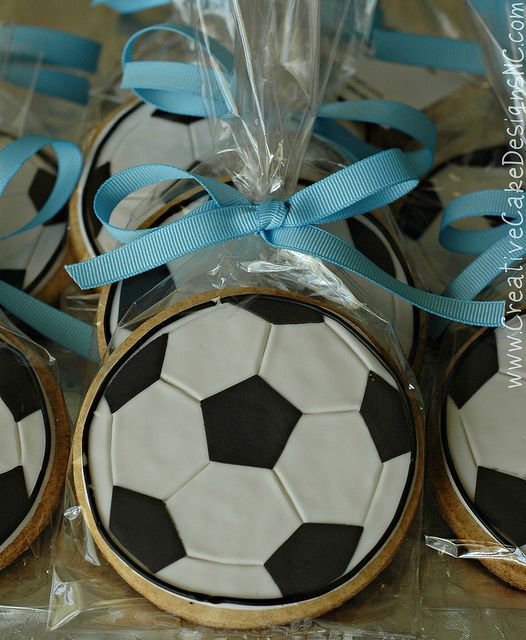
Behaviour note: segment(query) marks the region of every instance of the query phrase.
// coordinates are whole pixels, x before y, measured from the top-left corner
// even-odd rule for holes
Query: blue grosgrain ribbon
[[[142,37],[153,32],[164,32],[179,35],[193,42],[202,43],[206,36],[193,28],[172,23],[148,27],[134,34],[125,45],[122,56],[123,77],[121,87],[133,90],[138,97],[159,109],[177,114],[204,118],[208,113],[202,97],[203,73],[208,77],[207,85],[212,92],[213,110],[218,117],[224,117],[235,110],[230,99],[216,79],[216,70],[203,68],[193,64],[171,61],[134,60],[134,48]],[[320,105],[316,127],[317,132],[337,145],[350,162],[378,153],[379,149],[361,140],[334,120],[343,120],[381,125],[396,129],[415,139],[423,149],[407,152],[407,158],[418,175],[424,175],[432,168],[436,143],[436,128],[430,119],[419,111],[407,105],[387,100],[357,100],[349,102],[337,102]],[[233,85],[233,55],[214,39],[206,37],[206,46],[217,64],[225,80]]]
[[[94,207],[97,217],[114,238],[126,244],[110,252],[82,263],[65,267],[82,289],[99,286],[133,276],[199,250],[231,240],[258,234],[272,247],[296,251],[316,257],[362,276],[420,308],[448,319],[475,325],[499,326],[505,306],[501,301],[484,302],[447,298],[413,288],[388,275],[348,243],[317,226],[359,215],[390,203],[413,189],[417,183],[413,171],[400,150],[389,150],[355,163],[298,192],[285,201],[253,202],[230,186],[168,165],[142,165],[125,170],[108,179],[100,188],[94,200]],[[195,179],[209,194],[211,199],[195,208],[190,214],[169,224],[156,228],[136,230],[117,228],[109,222],[112,211],[127,196],[145,187],[165,180]]]
[[[84,73],[92,73],[96,71],[101,48],[97,42],[52,29],[22,25],[5,24],[0,26],[0,62],[5,55],[5,64],[0,65],[2,72],[2,79],[16,85],[33,88],[36,92],[64,99],[83,105],[87,104],[89,97],[89,81],[86,77],[67,72],[63,69]],[[44,65],[34,75],[36,63]]]
[[[16,140],[0,150],[0,197],[2,196],[10,181],[30,158],[47,147],[51,147],[55,153],[57,165],[57,175],[53,189],[46,202],[34,218],[14,231],[0,237],[0,253],[2,249],[2,242],[18,234],[26,232],[52,219],[67,203],[76,185],[83,163],[81,151],[73,143],[40,136],[29,136]],[[90,325],[49,306],[7,283],[0,280],[0,306],[20,319],[24,323],[55,342],[84,357],[89,357],[92,331]]]

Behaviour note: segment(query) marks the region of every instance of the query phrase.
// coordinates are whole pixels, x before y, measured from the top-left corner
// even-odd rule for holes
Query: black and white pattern
[[[508,147],[491,147],[456,157],[438,167],[429,177],[422,180],[419,185],[406,199],[399,213],[399,224],[409,249],[422,258],[422,265],[430,265],[425,274],[427,283],[433,292],[442,293],[454,277],[472,261],[473,256],[451,252],[440,245],[439,236],[441,215],[445,207],[456,197],[472,192],[484,189],[504,189],[509,182],[506,169],[502,167],[502,158]],[[462,228],[481,228],[481,220],[463,221]],[[488,227],[496,222],[489,218],[484,221]]]
[[[398,525],[414,481],[416,445],[411,414],[399,384],[379,358],[343,320],[314,305],[269,295],[243,295],[223,300],[221,304],[208,303],[165,321],[120,359],[95,398],[84,432],[86,484],[100,529],[109,544],[149,580],[188,598],[209,598],[261,605],[308,599],[352,579],[378,553]]]
[[[16,287],[34,294],[47,283],[59,266],[66,249],[67,206],[59,214],[46,224],[4,240],[0,240],[0,279]],[[6,235],[30,221],[47,200],[54,186],[56,172],[53,164],[44,154],[37,154],[30,159],[11,180],[0,200],[0,235]],[[0,149],[12,142],[11,138],[0,133]]]
[[[456,488],[474,518],[498,539],[526,550],[526,522],[523,515],[526,504],[526,432],[524,420],[526,408],[526,370],[521,366],[513,370],[519,384],[510,385],[510,354],[521,357],[521,350],[509,351],[514,343],[508,338],[513,332],[502,327],[484,331],[467,349],[456,365],[450,380],[442,420],[442,436],[445,458]],[[518,320],[510,321],[510,326],[518,326]]]
[[[212,150],[209,128],[206,119],[186,116],[179,116],[160,111],[147,104],[134,102],[110,119],[96,137],[90,147],[75,199],[75,214],[86,252],[91,256],[106,252],[116,247],[117,243],[101,226],[93,211],[93,200],[97,191],[105,180],[122,170],[139,164],[156,163],[166,163],[190,170],[209,156]],[[142,189],[118,205],[112,215],[111,222],[119,226],[136,228],[159,207],[160,200],[169,185],[161,184]]]
[[[45,402],[39,383],[29,363],[23,355],[4,342],[0,340],[0,555],[20,533],[29,521],[38,505],[38,500],[44,489],[51,468],[50,459],[54,444]]]

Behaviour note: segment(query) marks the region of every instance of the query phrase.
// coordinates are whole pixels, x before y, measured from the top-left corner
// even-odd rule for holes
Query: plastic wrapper
[[[37,618],[46,610],[51,578],[48,569],[50,563],[52,543],[52,522],[61,503],[70,443],[70,420],[60,388],[57,363],[43,347],[39,346],[14,326],[3,313],[0,317],[0,393],[2,401],[1,468],[3,505],[2,510],[0,544],[0,632],[14,628],[14,620]]]
[[[391,326],[367,305],[367,295],[356,282],[348,285],[319,261],[304,255],[272,249],[258,236],[210,248],[174,264],[172,274],[138,299],[120,321],[113,335],[112,348],[86,395],[77,427],[63,521],[56,540],[48,623],[50,629],[136,632],[190,633],[206,637],[226,634],[194,626],[199,615],[183,607],[182,617],[195,621],[191,624],[161,611],[147,600],[173,611],[173,599],[184,587],[174,586],[164,602],[165,590],[147,576],[154,568],[137,547],[132,554],[139,564],[140,584],[132,580],[121,560],[128,552],[122,539],[115,548],[112,542],[120,497],[111,500],[112,517],[93,515],[92,491],[101,477],[93,466],[89,482],[83,482],[88,464],[107,467],[108,448],[96,455],[85,450],[90,426],[103,409],[112,363],[123,357],[135,363],[135,349],[145,332],[156,332],[164,318],[182,322],[181,327],[190,327],[196,318],[225,318],[230,337],[210,341],[210,358],[196,357],[200,368],[205,361],[222,371],[216,374],[203,373],[202,379],[230,394],[230,377],[245,385],[254,375],[240,375],[244,360],[238,351],[260,349],[260,334],[271,320],[262,312],[251,316],[252,329],[237,324],[263,300],[327,310],[333,321],[354,327],[377,356],[380,378],[384,362],[409,404],[415,431],[408,449],[400,455],[408,466],[406,490],[393,503],[397,514],[388,525],[385,541],[374,537],[366,565],[373,574],[359,573],[362,588],[370,580],[369,585],[347,604],[315,621],[303,619],[289,626],[271,624],[279,610],[265,609],[251,617],[257,606],[237,591],[230,596],[241,600],[234,607],[218,586],[212,588],[228,617],[214,618],[219,608],[204,606],[210,613],[199,619],[201,623],[225,627],[265,626],[265,614],[272,628],[264,633],[279,636],[340,632],[349,637],[383,636],[408,637],[415,634],[418,593],[416,574],[419,509],[418,487],[421,476],[421,403],[416,383]],[[234,120],[217,123],[224,133],[218,141],[227,152],[219,156],[237,186],[257,199],[284,197],[295,190],[322,85],[316,60],[319,29],[318,13],[313,2],[263,3],[253,13],[254,4],[231,3],[236,12],[236,71],[240,78],[236,95],[237,110]],[[274,555],[274,537],[284,535],[267,517],[268,500],[265,491],[243,504],[254,513],[242,541],[261,540],[261,532],[268,532],[269,554]],[[164,464],[162,424],[154,418],[154,401],[150,406],[147,456],[155,449],[161,456],[155,466],[158,471]],[[279,25],[282,9],[289,8],[290,43],[279,30],[271,37],[270,24]],[[122,475],[105,488],[114,493],[133,491]],[[268,583],[261,586],[259,575],[245,588],[270,594]],[[288,87],[289,104],[277,102],[276,86]],[[250,330],[250,339],[231,343],[233,331],[239,326],[242,337]],[[127,457],[128,445],[121,448],[115,431],[112,448]],[[213,504],[197,509],[213,523]],[[129,379],[132,385],[147,373],[148,363]],[[213,474],[219,466],[244,470],[243,464],[210,465]],[[133,472],[144,479],[142,463],[138,460]],[[256,472],[259,463],[246,463],[249,473]],[[120,402],[112,411],[126,410],[127,400]],[[189,553],[182,560],[191,563],[200,559]],[[322,461],[311,448],[312,465]],[[254,17],[266,19],[256,31]],[[102,419],[101,428],[111,428],[111,420]],[[211,388],[206,387],[203,402],[211,398]],[[145,386],[145,403],[154,384]],[[169,462],[172,471],[185,461]],[[109,503],[96,502],[102,513]],[[316,54],[312,59],[303,55],[309,49]],[[225,359],[216,354],[217,348],[225,350]],[[296,517],[283,512],[284,522]],[[205,332],[200,337],[209,341],[212,334]],[[259,125],[252,120],[256,111],[259,115]],[[263,464],[265,474],[274,463]],[[153,525],[164,535],[164,525]],[[123,424],[132,428],[131,416]],[[134,530],[132,523],[120,531]],[[344,469],[354,468],[346,459]],[[193,461],[193,453],[188,452],[187,461]],[[112,473],[120,474],[110,461]],[[223,566],[236,561],[223,559]],[[407,477],[402,470],[398,482]],[[206,535],[208,526],[199,528]]]

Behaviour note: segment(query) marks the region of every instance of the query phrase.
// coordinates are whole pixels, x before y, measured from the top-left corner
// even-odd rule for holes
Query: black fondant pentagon
[[[255,296],[232,297],[227,300],[230,302],[235,303],[254,314],[274,325],[320,323],[324,321],[324,316],[318,309],[300,302],[274,297],[253,295]]]
[[[498,372],[499,367],[495,333],[493,329],[485,332],[467,352],[454,372],[449,389],[449,394],[459,409],[490,379]]]
[[[408,198],[402,206],[399,215],[399,223],[401,231],[407,236],[415,240],[419,240],[435,219],[442,212],[443,205],[435,189],[431,179],[423,179],[417,190],[412,194]]]
[[[16,352],[3,344],[0,348],[0,397],[9,409],[15,422],[19,422],[24,418],[41,409],[40,395],[35,380],[27,362]]]
[[[151,118],[163,119],[188,125],[201,119],[200,117],[197,117],[166,112],[161,110],[155,110],[152,114]]]
[[[396,277],[396,271],[393,261],[386,245],[382,242],[381,238],[363,223],[353,218],[350,218],[346,220],[355,247],[380,268],[393,277]]]
[[[265,563],[265,567],[279,588],[284,597],[323,589],[344,574],[353,556],[363,531],[363,527],[353,525],[319,524],[308,523],[300,526]]]
[[[36,210],[40,210],[44,206],[52,191],[56,180],[55,176],[51,173],[43,169],[39,168],[35,174],[29,189],[29,196]]]
[[[92,237],[96,237],[100,231],[102,224],[94,212],[93,204],[96,193],[104,182],[111,177],[111,166],[109,161],[93,169],[87,181],[83,195],[83,205],[87,214],[85,218],[89,227]]]
[[[20,269],[0,269],[0,280],[1,280],[21,290],[23,287],[25,275],[25,271]]]
[[[159,381],[165,355],[168,335],[164,334],[149,343],[131,356],[112,377],[104,394],[112,413],[114,413],[129,401],[158,380]]]
[[[157,285],[164,281],[171,274],[166,265],[158,267],[132,277],[125,279],[122,283],[120,293],[118,312],[118,319],[120,322],[133,304]]]
[[[393,387],[380,376],[373,372],[369,372],[367,384],[360,411],[374,442],[381,461],[384,462],[412,450],[412,429],[408,417],[403,397],[400,391]]]
[[[30,508],[29,498],[27,494],[23,470],[23,466],[18,466],[5,473],[0,474],[0,544],[6,541],[22,522],[28,513]]]
[[[163,501],[119,486],[113,486],[109,528],[115,538],[132,556],[149,570],[154,573],[175,562],[186,555],[185,549],[172,520]]]
[[[485,520],[509,541],[518,547],[526,544],[526,519],[524,515],[526,511],[526,483],[524,479],[484,467],[478,467],[474,502],[477,509]]]
[[[217,462],[258,467],[272,468],[281,454],[290,435],[301,416],[301,412],[257,375],[205,399],[201,403],[210,460]]]

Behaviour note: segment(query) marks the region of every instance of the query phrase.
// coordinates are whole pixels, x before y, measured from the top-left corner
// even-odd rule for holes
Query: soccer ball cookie
[[[377,215],[371,214],[326,225],[326,229],[343,238],[389,274],[414,287],[415,281],[412,268],[404,257],[397,241]],[[99,303],[97,329],[100,354],[104,354],[116,329],[134,303],[170,276],[174,278],[174,287],[178,286],[177,278],[183,276],[180,272],[182,261],[178,260],[126,280],[103,288]],[[426,328],[425,314],[368,281],[338,269],[337,274],[352,289],[354,282],[363,289],[376,312],[391,322],[407,358],[418,371],[422,359]],[[182,196],[152,217],[144,226],[156,226],[174,221],[207,199],[200,190],[193,190],[190,195]],[[123,341],[136,326],[132,325],[119,331],[119,342]],[[184,277],[188,275],[185,270]]]
[[[526,407],[526,372],[520,368],[509,369],[517,342],[517,332],[501,327],[497,329],[480,329],[460,349],[449,366],[440,397],[441,404],[439,421],[434,432],[436,443],[432,470],[438,503],[445,518],[450,524],[458,538],[492,546],[517,547],[517,554],[526,551],[526,522],[523,514],[526,507],[526,444],[524,418]],[[526,565],[501,559],[481,561],[495,574],[515,586],[526,589]],[[509,326],[515,326],[526,319],[524,315],[510,321]]]
[[[433,292],[442,293],[454,277],[472,262],[474,256],[449,251],[440,244],[439,238],[441,215],[444,209],[454,198],[472,192],[484,189],[503,189],[507,184],[507,170],[503,168],[501,162],[507,147],[491,147],[456,157],[438,167],[429,177],[422,180],[417,188],[402,201],[397,216],[401,230],[409,250],[423,258],[422,265],[430,265],[425,274],[426,280]],[[481,227],[481,219],[464,221],[463,227],[476,229]],[[482,218],[482,224],[489,228],[498,219],[492,218]]]
[[[67,258],[67,207],[46,224],[1,241],[0,242],[0,279],[48,302],[53,302],[58,296],[66,277],[63,267]],[[0,235],[5,235],[24,225],[31,220],[44,205],[52,191],[55,183],[56,167],[46,154],[41,152],[35,155],[25,163],[9,183],[0,201]],[[5,147],[14,140],[9,136],[0,132],[0,148]]]
[[[212,150],[212,145],[207,121],[203,118],[175,115],[161,111],[147,104],[135,100],[108,117],[91,137],[87,145],[85,165],[70,205],[70,218],[73,247],[78,260],[98,255],[116,247],[117,243],[102,227],[93,210],[93,201],[96,193],[103,182],[120,171],[136,165],[150,163],[163,163],[175,165],[183,169],[191,169],[209,156]],[[167,186],[163,183],[141,190],[136,199],[129,199],[119,204],[112,216],[112,223],[125,227],[132,223],[136,228],[142,221],[140,215],[150,215],[148,204],[157,205]],[[139,204],[141,208],[139,217],[136,210]]]
[[[64,481],[69,451],[69,425],[61,393],[53,378],[36,356],[4,332],[0,332],[0,569],[4,568],[25,551],[48,523],[60,499]]]
[[[75,487],[90,530],[107,560],[130,585],[160,607],[195,622],[212,626],[246,628],[286,623],[305,616],[316,616],[336,607],[365,587],[390,561],[406,534],[417,505],[422,481],[421,414],[407,382],[388,357],[384,358],[358,326],[310,299],[271,290],[239,289],[201,295],[162,312],[144,324],[108,358],[89,390],[80,415],[73,451]]]

